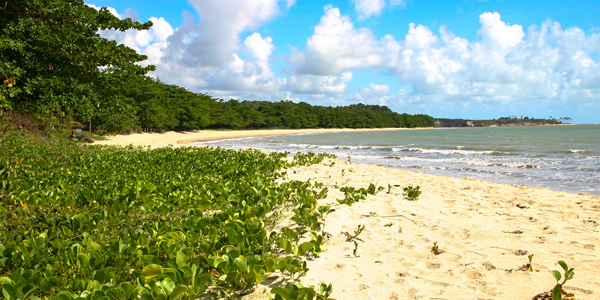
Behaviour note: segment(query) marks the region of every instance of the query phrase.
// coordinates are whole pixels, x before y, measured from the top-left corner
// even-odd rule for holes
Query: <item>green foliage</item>
[[[205,293],[229,297],[252,287],[266,278],[266,274],[279,270],[294,280],[307,273],[306,263],[298,256],[319,254],[324,242],[321,219],[332,209],[317,207],[317,199],[327,194],[320,184],[296,181],[278,182],[282,175],[281,168],[290,165],[282,159],[285,154],[267,154],[254,150],[239,151],[205,148],[150,149],[131,147],[123,148],[94,146],[82,147],[67,142],[56,146],[35,140],[29,135],[19,133],[0,136],[0,260],[0,277],[4,299],[37,297],[51,299],[91,298],[146,299],[194,299]],[[273,229],[275,212],[285,208],[291,209],[292,228]],[[281,250],[296,257],[278,255]],[[310,241],[301,238],[307,234]]]
[[[405,193],[406,196],[410,199],[414,201],[417,201],[422,191],[420,191],[420,186],[412,187],[414,186],[408,186],[403,189]]]
[[[283,287],[275,287],[271,290],[271,294],[275,295],[274,300],[309,300],[313,299],[318,300],[335,300],[328,297],[333,291],[331,284],[320,283],[318,288],[310,287],[304,287],[301,283],[295,284],[289,283]]]
[[[100,118],[111,124],[107,126],[108,130],[114,130],[135,124],[125,122],[132,119],[134,113],[127,98],[122,96],[127,81],[155,69],[152,65],[142,67],[138,63],[148,58],[132,49],[100,37],[98,30],[113,29],[123,31],[131,29],[146,30],[152,26],[151,21],[144,24],[127,19],[121,21],[105,8],[98,11],[87,5],[81,0],[12,0],[3,4],[0,23],[0,109],[14,110],[28,113],[39,119],[53,116],[64,118],[69,110],[73,110],[76,118],[86,122],[91,119]]]
[[[296,153],[294,157],[293,163],[294,165],[303,166],[322,163],[321,162],[326,158],[336,158],[336,156],[332,154],[324,153],[319,153],[317,154],[310,152],[306,153]]]
[[[353,187],[342,187],[341,186],[340,191],[344,193],[344,199],[336,199],[338,203],[343,204],[350,206],[354,203],[367,198],[367,190],[364,188],[357,189]]]
[[[121,20],[114,16],[105,8],[97,10],[87,5],[81,0],[11,0],[0,6],[0,85],[0,110],[11,110],[29,114],[37,120],[48,121],[55,117],[61,120],[70,117],[85,123],[91,122],[94,130],[99,134],[139,131],[187,130],[209,128],[249,129],[278,128],[371,128],[394,127],[432,127],[436,124],[432,117],[425,115],[396,114],[384,106],[357,104],[344,107],[332,107],[312,106],[306,103],[255,101],[220,100],[204,94],[193,93],[181,87],[166,84],[144,76],[147,72],[155,70],[155,66],[139,64],[148,58],[125,46],[101,37],[98,32],[102,30],[147,30],[152,26],[152,22],[140,23],[127,19]]]
[[[376,185],[372,183],[370,183],[369,187],[367,189],[367,193],[373,195],[375,195],[379,192],[385,189],[383,186],[376,187]]]
[[[431,252],[435,255],[437,255],[442,253],[444,252],[440,249],[439,248],[437,241],[435,242],[434,243],[432,249],[431,247]]]
[[[568,268],[567,264],[563,261],[558,261],[558,263],[564,271],[564,276],[561,276],[560,272],[556,270],[551,270],[550,272],[555,278],[557,282],[555,286],[552,291],[552,300],[563,300],[562,296],[563,292],[562,288],[565,283],[569,280],[573,279],[575,274],[574,272],[574,268]],[[562,282],[560,282],[561,278],[564,278]]]
[[[384,227],[391,227],[395,224],[391,222],[390,222],[385,224],[384,223]]]

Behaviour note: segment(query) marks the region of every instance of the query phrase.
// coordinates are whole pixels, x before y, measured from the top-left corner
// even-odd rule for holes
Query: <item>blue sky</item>
[[[358,103],[386,105],[399,113],[425,113],[435,117],[480,119],[497,118],[510,115],[536,117],[570,117],[578,124],[600,123],[600,18],[600,1],[435,1],[385,0],[308,1],[298,0],[191,0],[187,1],[157,0],[86,0],[87,4],[97,7],[107,7],[117,16],[142,21],[153,20],[153,29],[142,32],[103,31],[101,35],[125,44],[148,56],[148,62],[158,67],[151,75],[165,82],[224,99],[308,102],[312,104],[337,106]]]

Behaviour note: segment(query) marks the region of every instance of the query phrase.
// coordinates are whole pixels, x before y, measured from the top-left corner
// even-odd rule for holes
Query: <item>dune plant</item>
[[[440,249],[439,248],[438,243],[439,242],[435,241],[432,248],[431,247],[431,251],[434,255],[438,255],[442,253],[444,251]]]
[[[328,297],[333,291],[331,284],[320,283],[317,287],[305,287],[301,283],[295,284],[289,283],[283,287],[275,287],[271,290],[271,294],[275,294],[274,300],[302,300],[306,299],[325,300],[335,300]]]
[[[412,187],[414,186],[408,186],[403,189],[405,193],[406,196],[410,199],[414,201],[417,201],[422,191],[420,191],[420,186]]]
[[[368,194],[375,195],[379,192],[385,189],[383,186],[376,187],[378,186],[374,185],[376,184],[370,183],[369,187],[367,188],[367,192]]]
[[[349,186],[345,187],[341,187],[340,189],[344,194],[344,199],[337,199],[337,202],[341,204],[346,204],[351,207],[354,203],[367,198],[367,192],[365,188],[357,189],[353,187]]]
[[[151,149],[138,147],[77,146],[70,143],[49,144],[19,133],[0,137],[0,278],[3,297],[7,299],[104,299],[196,299],[200,297],[236,297],[267,278],[267,274],[280,270],[295,280],[308,271],[302,255],[313,255],[322,250],[323,238],[321,217],[331,209],[319,209],[316,202],[327,194],[320,184],[300,181],[280,181],[288,164],[281,153],[266,154],[256,150],[232,150],[188,147]],[[291,214],[290,225],[277,230],[274,225],[283,214],[282,209]]]
[[[551,270],[550,272],[555,278],[557,282],[555,286],[552,290],[552,300],[561,300],[564,292],[562,288],[565,283],[569,280],[573,279],[575,274],[574,272],[574,268],[568,268],[567,264],[563,261],[558,261],[558,263],[564,271],[564,276],[561,276],[560,271],[556,270]],[[572,295],[567,294],[570,300],[572,299]],[[563,278],[562,282],[559,281]]]
[[[530,254],[529,256],[528,254],[528,263],[522,266],[520,269],[521,270],[529,272],[533,272],[532,263],[532,261],[534,254]]]

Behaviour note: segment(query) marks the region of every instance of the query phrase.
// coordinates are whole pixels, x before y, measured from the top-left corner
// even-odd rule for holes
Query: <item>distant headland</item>
[[[498,119],[486,120],[451,119],[441,118],[435,118],[435,128],[454,127],[488,127],[511,126],[529,126],[548,125],[567,124],[572,120],[570,117],[552,118],[534,118],[510,116],[508,117],[502,117]]]

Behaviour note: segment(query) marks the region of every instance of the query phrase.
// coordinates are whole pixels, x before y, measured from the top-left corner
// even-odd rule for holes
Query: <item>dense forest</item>
[[[134,100],[131,108],[135,113],[131,126],[147,131],[165,130],[169,129],[182,130],[210,128],[249,129],[282,128],[371,128],[394,127],[434,127],[434,121],[432,117],[425,115],[412,115],[395,113],[385,106],[357,104],[344,107],[334,107],[312,106],[304,102],[296,103],[289,101],[272,102],[264,101],[241,101],[234,100],[224,101],[205,94],[192,93],[181,87],[165,84],[150,78],[144,78],[132,84],[126,96]],[[110,128],[100,120],[91,122],[110,130],[116,130],[119,128]]]
[[[396,114],[386,107],[358,104],[345,107],[328,107],[312,106],[306,103],[253,101],[221,100],[205,94],[193,93],[181,87],[166,84],[145,75],[156,68],[151,65],[143,67],[139,64],[148,58],[132,49],[101,37],[98,31],[109,29],[120,30],[147,30],[152,26],[152,22],[140,23],[127,19],[121,20],[112,15],[106,8],[98,10],[88,6],[82,0],[14,0],[5,2],[0,7],[0,116],[4,110],[27,114],[45,128],[80,122],[100,134],[139,131],[183,130],[211,128],[246,129],[283,128],[315,128],[424,127],[434,127],[434,119],[425,115]]]

